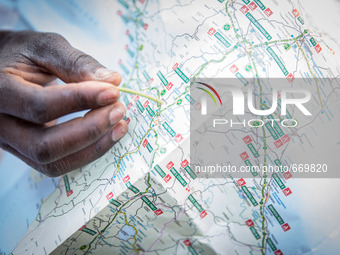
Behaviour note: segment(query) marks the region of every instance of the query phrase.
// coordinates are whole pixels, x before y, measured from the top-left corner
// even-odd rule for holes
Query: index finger
[[[119,92],[116,86],[103,82],[91,81],[76,83],[72,83],[64,85],[54,85],[46,87],[42,87],[24,80],[19,77],[13,76],[6,78],[6,89],[3,90],[3,96],[1,101],[0,99],[0,108],[2,112],[34,123],[44,123],[58,118],[67,114],[83,110],[96,108],[116,102],[119,97]]]

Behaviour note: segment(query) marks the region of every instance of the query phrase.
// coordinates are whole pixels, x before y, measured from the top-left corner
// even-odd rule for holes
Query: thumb
[[[29,58],[37,65],[56,76],[66,83],[96,80],[110,83],[118,86],[122,80],[121,75],[114,71],[107,69],[92,57],[79,50],[72,47],[65,38],[58,34],[52,33],[41,33],[35,32],[31,37],[28,43],[29,51]]]

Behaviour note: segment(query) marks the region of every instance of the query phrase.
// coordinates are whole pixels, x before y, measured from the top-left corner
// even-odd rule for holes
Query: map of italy
[[[300,156],[306,155],[316,163],[323,163],[321,154],[327,150],[330,156],[339,155],[339,85],[340,66],[337,57],[339,46],[332,44],[311,29],[302,6],[296,1],[255,0],[167,1],[145,0],[133,1],[119,0],[108,6],[124,32],[119,35],[122,42],[118,48],[113,44],[107,58],[115,62],[123,76],[122,86],[141,91],[162,99],[165,103],[161,105],[139,96],[121,93],[121,100],[127,108],[126,120],[130,132],[104,156],[85,167],[61,177],[55,190],[42,201],[38,215],[16,247],[12,254],[110,254],[181,254],[231,254],[326,254],[336,243],[332,236],[338,237],[339,219],[331,224],[322,226],[318,238],[307,231],[320,216],[299,206],[308,198],[311,204],[327,206],[320,198],[307,196],[318,183],[316,179],[309,180],[295,179],[293,173],[287,172],[243,178],[230,174],[222,178],[206,178],[191,165],[190,134],[190,109],[200,104],[189,93],[198,78],[228,78],[236,80],[240,87],[253,87],[257,105],[269,108],[270,87],[264,81],[269,78],[283,79],[290,86],[299,87],[298,81],[304,81],[312,93],[311,107],[314,116],[303,119],[297,109],[288,106],[289,119],[300,121],[296,128],[281,127],[277,123],[259,128],[238,128],[225,131],[225,146],[221,149],[230,165],[266,165],[289,166],[298,162]],[[69,1],[79,11],[81,1]],[[336,161],[327,162],[329,168],[336,169]],[[270,118],[280,118],[280,112],[276,111]],[[327,146],[318,145],[321,136]],[[204,133],[200,140],[210,139]]]

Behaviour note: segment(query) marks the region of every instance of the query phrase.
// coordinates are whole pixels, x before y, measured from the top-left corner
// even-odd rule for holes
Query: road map
[[[121,100],[127,108],[126,122],[129,126],[129,133],[105,155],[87,166],[63,176],[55,184],[55,190],[41,201],[38,214],[14,249],[13,254],[273,254],[334,254],[339,251],[340,225],[338,198],[339,183],[337,179],[294,178],[294,173],[287,172],[245,179],[230,175],[220,178],[202,178],[190,164],[190,106],[198,102],[189,94],[194,78],[233,78],[238,80],[240,86],[257,86],[261,83],[250,83],[252,79],[280,78],[293,85],[295,80],[304,80],[312,92],[313,118],[293,129],[273,127],[237,129],[225,134],[227,141],[224,152],[228,161],[235,165],[261,164],[290,165],[297,162],[299,155],[308,155],[312,163],[329,163],[329,167],[336,167],[336,161],[323,162],[321,152],[336,158],[340,150],[339,119],[340,98],[338,77],[340,73],[339,46],[311,29],[302,4],[298,1],[254,0],[208,0],[162,1],[148,0],[130,1],[124,0],[99,2],[70,0],[66,1],[20,1],[21,8],[26,10],[28,20],[34,28],[62,33],[74,45],[94,56],[109,67],[118,70],[123,76],[122,86],[138,90],[163,99],[165,103],[161,105],[142,97],[121,93]],[[318,139],[323,133],[332,134],[324,144],[318,145]],[[300,118],[296,110],[288,107],[291,119]],[[41,22],[39,12],[50,17],[52,21]],[[60,13],[62,2],[71,10]],[[70,26],[76,22],[81,28]],[[42,8],[34,8],[36,3]]]

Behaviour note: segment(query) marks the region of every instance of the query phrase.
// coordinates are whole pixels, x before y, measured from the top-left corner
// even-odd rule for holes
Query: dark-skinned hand
[[[29,31],[18,32],[0,31],[0,147],[14,154],[30,166],[48,176],[59,176],[85,165],[100,157],[127,133],[128,127],[123,119],[126,109],[119,101],[119,92],[117,88],[121,81],[121,76],[117,73],[106,69],[93,58],[74,48],[60,35],[52,33],[41,33]],[[67,114],[87,109],[91,110],[84,117],[76,118],[60,124],[56,124],[56,119]],[[63,81],[66,85],[59,85],[55,83],[56,77]]]

